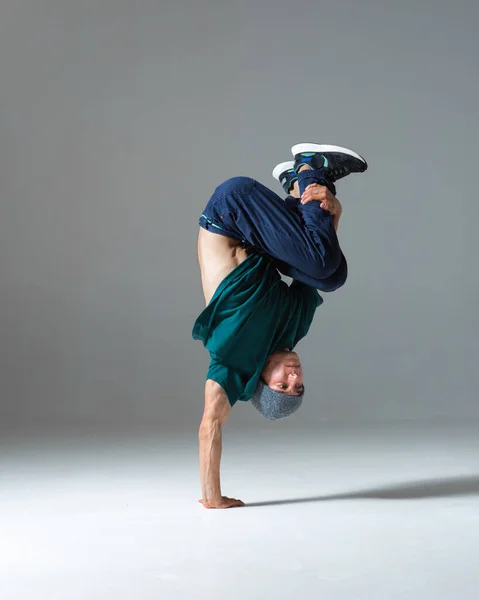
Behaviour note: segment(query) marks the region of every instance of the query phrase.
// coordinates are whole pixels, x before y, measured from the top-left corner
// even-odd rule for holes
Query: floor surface
[[[6,432],[0,440],[0,599],[5,600],[189,600],[201,598],[235,600],[320,598],[324,600],[477,599],[479,590],[479,427],[473,423],[450,426],[417,425],[354,427],[321,426],[315,430],[274,429],[224,432],[223,493],[246,501],[246,508],[210,512],[197,503],[199,496],[195,430],[189,436],[160,433],[154,427],[135,431],[110,432],[61,429],[31,433]]]

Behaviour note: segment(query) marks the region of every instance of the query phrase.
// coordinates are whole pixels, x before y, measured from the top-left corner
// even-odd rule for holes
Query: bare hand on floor
[[[241,507],[245,506],[245,503],[238,499],[223,496],[216,500],[206,500],[200,499],[199,501],[205,508],[212,509],[224,509],[228,508]]]

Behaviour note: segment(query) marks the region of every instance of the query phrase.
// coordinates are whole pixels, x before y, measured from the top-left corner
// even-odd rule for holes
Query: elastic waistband
[[[207,230],[211,228],[215,228],[222,231],[226,231],[226,230],[214,223],[207,215],[203,214],[200,217],[199,222],[200,226]]]

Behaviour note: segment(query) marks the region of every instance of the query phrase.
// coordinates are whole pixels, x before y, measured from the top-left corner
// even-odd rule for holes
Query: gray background
[[[290,146],[302,140],[347,145],[367,157],[371,169],[338,185],[345,212],[339,235],[351,269],[347,286],[326,297],[308,337],[298,346],[306,372],[309,400],[295,418],[296,425],[316,422],[479,417],[477,229],[479,213],[476,189],[478,116],[478,5],[474,0],[453,2],[316,1],[98,0],[3,0],[0,9],[0,133],[1,419],[3,424],[80,422],[133,423],[146,421],[176,428],[196,426],[201,415],[207,352],[190,338],[193,322],[203,305],[196,255],[197,218],[216,184],[232,175],[250,175],[279,191],[269,173],[277,162],[290,159]],[[234,408],[233,427],[256,423],[259,418],[251,405]]]

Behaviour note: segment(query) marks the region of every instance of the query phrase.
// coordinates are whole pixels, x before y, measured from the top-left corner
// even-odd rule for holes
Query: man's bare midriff
[[[210,232],[200,227],[198,242],[198,255],[201,273],[202,286],[206,304],[209,303],[221,281],[237,266],[247,258],[248,254],[247,250],[241,247],[240,242],[231,238],[225,236]]]

